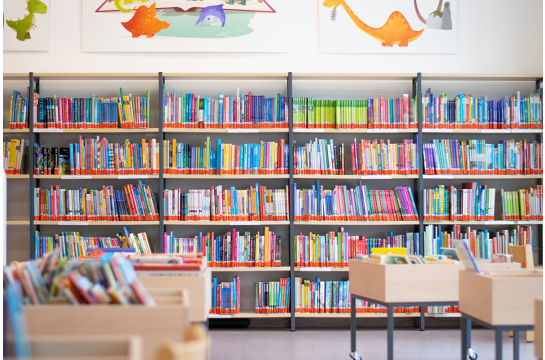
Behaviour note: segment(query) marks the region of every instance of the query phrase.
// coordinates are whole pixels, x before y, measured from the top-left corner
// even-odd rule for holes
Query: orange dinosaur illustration
[[[132,19],[127,22],[122,22],[123,27],[132,33],[132,37],[135,38],[145,34],[148,38],[152,37],[161,30],[170,27],[169,21],[161,21],[156,18],[156,2],[149,7],[142,5],[137,9]]]
[[[344,0],[326,0],[322,3],[326,7],[334,7],[334,11],[331,18],[334,19],[336,6],[342,6],[358,28],[370,36],[380,41],[382,46],[392,47],[395,43],[400,47],[407,47],[409,42],[413,41],[422,35],[424,29],[417,31],[413,30],[403,14],[397,11],[392,12],[385,24],[379,28],[374,28],[367,25],[357,17]]]

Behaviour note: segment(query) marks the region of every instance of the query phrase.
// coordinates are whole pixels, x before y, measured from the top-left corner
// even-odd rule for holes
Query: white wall
[[[51,43],[49,53],[4,52],[3,72],[159,72],[362,72],[367,73],[371,72],[486,73],[543,73],[543,0],[459,0],[459,16],[458,55],[421,55],[339,54],[318,54],[318,0],[282,0],[292,2],[291,27],[291,52],[282,54],[230,53],[215,54],[195,53],[140,54],[134,53],[81,53],[81,0],[54,0],[51,5]]]

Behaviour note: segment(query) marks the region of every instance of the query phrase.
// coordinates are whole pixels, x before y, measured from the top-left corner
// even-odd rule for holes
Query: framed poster
[[[3,51],[49,51],[50,23],[50,15],[49,0],[11,0],[3,2]]]
[[[289,44],[287,40],[289,17],[289,1],[281,0],[155,0],[82,0],[82,51],[87,52],[288,52]]]
[[[427,0],[318,0],[319,5],[319,53],[410,53],[457,54],[458,29],[457,24],[458,0]]]

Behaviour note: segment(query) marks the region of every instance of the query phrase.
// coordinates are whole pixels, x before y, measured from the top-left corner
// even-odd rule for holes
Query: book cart
[[[513,331],[513,356],[514,360],[519,360],[519,331],[534,330],[534,303],[536,298],[542,296],[543,290],[543,271],[537,270],[519,269],[521,270],[495,270],[488,274],[478,274],[468,270],[460,271],[459,290],[459,306],[461,313],[461,327],[462,331],[461,352],[461,359],[467,359],[468,350],[471,346],[471,321],[495,331],[495,360],[502,359],[503,346],[502,337],[504,331]]]
[[[162,140],[175,139],[199,145],[210,135],[212,142],[219,138],[235,144],[263,141],[277,141],[282,138],[292,147],[318,137],[349,145],[354,138],[377,139],[389,138],[394,142],[419,138],[428,143],[433,138],[485,138],[493,142],[508,135],[520,139],[535,136],[535,141],[541,141],[542,129],[489,131],[464,129],[422,129],[422,113],[418,111],[418,129],[293,129],[291,101],[289,105],[290,128],[270,129],[175,129],[162,127],[164,87],[166,92],[192,93],[213,97],[222,92],[231,97],[239,87],[241,92],[269,96],[279,93],[289,98],[307,96],[317,99],[334,99],[345,100],[375,98],[383,93],[385,98],[401,97],[403,93],[421,103],[421,95],[428,86],[435,93],[447,92],[451,96],[472,91],[478,96],[486,94],[494,100],[519,90],[525,95],[540,87],[542,75],[474,75],[428,74],[302,74],[293,73],[255,74],[177,74],[173,73],[81,74],[30,74],[4,74],[4,139],[12,137],[29,139],[32,154],[34,141],[49,146],[65,146],[79,136],[107,136],[108,140],[121,141],[128,138],[132,141],[155,138],[160,143],[160,155],[164,152]],[[163,233],[172,233],[176,236],[194,236],[201,232],[213,231],[222,234],[233,229],[256,232],[266,226],[283,237],[281,266],[253,268],[211,268],[212,276],[226,282],[236,275],[240,276],[241,311],[237,314],[212,316],[234,318],[290,318],[290,330],[295,331],[296,319],[324,317],[333,318],[349,318],[349,313],[295,313],[295,276],[307,279],[318,276],[327,281],[347,278],[348,267],[307,268],[294,266],[294,235],[301,233],[331,231],[343,227],[352,234],[385,237],[388,230],[413,231],[420,234],[419,252],[424,255],[424,222],[421,215],[419,221],[388,222],[384,221],[295,221],[291,215],[289,221],[260,222],[234,221],[165,221],[163,201],[159,201],[160,221],[72,222],[46,222],[33,220],[33,189],[38,186],[60,185],[74,190],[81,186],[93,189],[112,184],[116,187],[141,180],[161,197],[164,189],[180,188],[184,190],[220,185],[246,187],[258,183],[269,188],[293,188],[295,182],[299,188],[310,188],[318,179],[325,189],[338,185],[355,186],[360,180],[371,189],[391,189],[397,186],[411,186],[419,215],[423,213],[422,190],[440,184],[457,184],[470,179],[510,190],[542,182],[542,175],[449,175],[424,175],[422,160],[418,175],[354,175],[351,170],[349,150],[345,155],[345,175],[294,175],[291,152],[289,175],[175,175],[163,173],[164,165],[161,155],[159,174],[146,176],[90,175],[85,176],[33,175],[32,162],[28,162],[27,174],[8,176],[9,191],[8,198],[8,258],[34,258],[34,233],[38,230],[46,236],[65,231],[79,231],[85,236],[111,236],[127,225],[135,232],[148,232],[152,252],[163,253]],[[126,94],[142,95],[147,90],[151,91],[150,127],[145,129],[34,129],[31,121],[28,129],[6,130],[9,116],[9,96],[15,88],[23,94],[37,92],[43,97],[57,95],[73,97],[115,96],[120,86]],[[259,281],[275,281],[290,276],[290,312],[268,314],[256,313],[254,307],[254,282]],[[506,225],[523,224],[532,226],[535,232],[537,263],[542,265],[541,222],[501,221],[471,222],[464,224],[496,229]],[[424,316],[438,316],[442,314],[396,313],[395,317],[415,317],[424,329]],[[356,317],[387,317],[386,313],[358,313]],[[500,218],[499,204],[497,200],[496,219]],[[290,196],[290,214],[293,214],[293,200]],[[422,155],[422,140],[418,149]],[[444,225],[450,222],[433,222]],[[21,199],[27,200],[28,208]]]

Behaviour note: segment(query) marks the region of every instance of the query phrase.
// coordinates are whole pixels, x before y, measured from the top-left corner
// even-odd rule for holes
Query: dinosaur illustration
[[[413,30],[403,14],[397,11],[392,12],[385,24],[379,28],[374,28],[367,25],[357,17],[344,0],[326,0],[322,3],[326,7],[334,7],[334,11],[339,6],[343,7],[352,20],[360,30],[372,37],[380,41],[382,46],[392,47],[394,43],[401,47],[407,47],[409,42],[412,42],[422,35],[424,29],[417,31]]]
[[[223,8],[223,4],[212,6],[205,7],[201,10],[200,15],[195,25],[202,25],[206,19],[207,20],[210,21],[211,25],[214,25],[214,20],[218,20],[223,28],[225,24],[226,18]]]
[[[27,8],[25,10],[29,10],[29,14],[22,19],[18,19],[17,21],[10,20],[6,20],[6,24],[11,28],[17,33],[16,38],[21,41],[24,41],[31,38],[30,33],[31,30],[36,28],[35,21],[35,14],[47,14],[47,6],[42,2],[38,0],[25,0],[27,4]]]
[[[123,22],[121,23],[125,29],[132,33],[132,37],[136,38],[142,35],[146,35],[148,39],[152,37],[161,30],[171,27],[169,21],[161,21],[156,18],[163,13],[156,14],[156,2],[149,7],[149,8],[142,4],[136,11],[132,19],[127,22]]]

